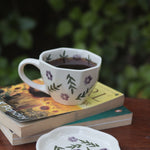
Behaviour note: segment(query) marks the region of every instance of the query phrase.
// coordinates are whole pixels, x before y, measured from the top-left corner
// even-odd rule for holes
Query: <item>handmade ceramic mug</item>
[[[20,78],[26,83],[30,86],[48,94],[57,102],[66,105],[78,105],[84,102],[90,91],[91,91],[95,84],[98,79],[101,62],[102,61],[101,57],[97,55],[86,50],[69,48],[58,48],[56,49],[48,50],[41,53],[39,57],[39,59],[28,58],[23,60],[19,65],[18,70]],[[35,83],[28,78],[25,74],[24,71],[24,67],[28,64],[29,64],[33,65],[39,69],[41,73],[42,78],[44,82],[44,84],[42,85]]]

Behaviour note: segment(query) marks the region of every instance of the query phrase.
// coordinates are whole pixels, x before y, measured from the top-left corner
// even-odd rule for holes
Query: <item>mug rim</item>
[[[100,67],[102,62],[102,57],[96,54],[94,54],[94,53],[84,49],[72,48],[65,47],[61,47],[59,48],[51,49],[43,51],[39,56],[39,61],[40,61],[46,65],[48,65],[55,69],[62,70],[77,71],[81,72],[86,71],[92,70]],[[76,69],[62,68],[57,67],[50,64],[43,60],[43,55],[45,55],[47,53],[62,50],[60,49],[73,50],[79,50],[77,51],[83,52],[83,51],[89,54],[89,55],[93,55],[93,56],[98,58],[99,60],[100,61],[96,62],[96,65],[92,67],[80,70],[81,69]]]

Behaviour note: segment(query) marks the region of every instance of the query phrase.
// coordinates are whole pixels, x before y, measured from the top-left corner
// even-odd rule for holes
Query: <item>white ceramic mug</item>
[[[20,62],[18,69],[19,75],[22,80],[30,86],[41,91],[51,95],[52,98],[57,102],[66,105],[78,105],[84,102],[84,101],[88,95],[88,94],[95,84],[98,79],[101,62],[102,61],[101,57],[97,55],[86,50],[77,49],[69,48],[58,48],[56,49],[48,50],[41,53],[39,57],[39,59],[27,58]],[[95,63],[96,65],[92,67],[85,69],[80,70],[76,69],[60,68],[52,65],[47,62],[61,58],[59,57],[70,58],[74,58],[78,60],[82,58],[86,59],[87,61],[91,61]],[[24,67],[28,64],[29,64],[33,65],[39,69],[41,73],[42,78],[44,82],[44,85],[37,84],[32,81],[26,76],[24,72]]]

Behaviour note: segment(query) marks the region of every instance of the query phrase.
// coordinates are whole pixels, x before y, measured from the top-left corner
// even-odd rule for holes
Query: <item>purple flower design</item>
[[[52,80],[53,77],[50,71],[46,71],[46,75],[49,80]]]
[[[80,58],[82,57],[78,54],[77,54],[73,56],[73,59],[78,60],[82,59]]]
[[[90,75],[86,77],[84,81],[85,84],[89,84],[90,83],[92,79],[91,75]]]
[[[69,96],[67,94],[61,93],[61,98],[64,100],[68,100],[69,98]]]
[[[72,142],[74,142],[78,141],[78,139],[74,137],[69,137],[68,140]],[[79,150],[81,149],[77,149],[75,150]]]

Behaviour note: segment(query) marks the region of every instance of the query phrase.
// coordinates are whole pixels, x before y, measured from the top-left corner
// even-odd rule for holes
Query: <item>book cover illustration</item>
[[[102,84],[98,82],[97,82],[94,89],[93,90],[89,95],[87,99],[83,104],[74,106],[68,106],[60,104],[56,102],[48,95],[44,93],[30,87],[25,83],[21,83],[16,85],[14,85],[0,89],[0,110],[4,112],[6,114],[12,117],[18,121],[21,122],[31,121],[40,119],[44,118],[61,114],[88,108],[91,107],[104,103],[118,97],[123,95],[122,93]],[[36,79],[38,80],[34,80],[34,82],[41,84],[44,82],[40,79]]]
[[[126,108],[127,107],[121,106],[114,109],[109,110],[92,116],[81,119],[80,120],[65,124],[66,125],[85,126],[90,127],[95,129],[100,130],[117,127],[121,126],[130,125],[132,122],[132,117],[133,113]],[[27,143],[31,143],[37,141],[38,138],[42,135],[51,131],[50,129],[46,130],[42,132],[21,138],[14,133],[13,131],[6,127],[0,124],[0,126],[1,130],[13,146],[14,145],[18,145]]]

